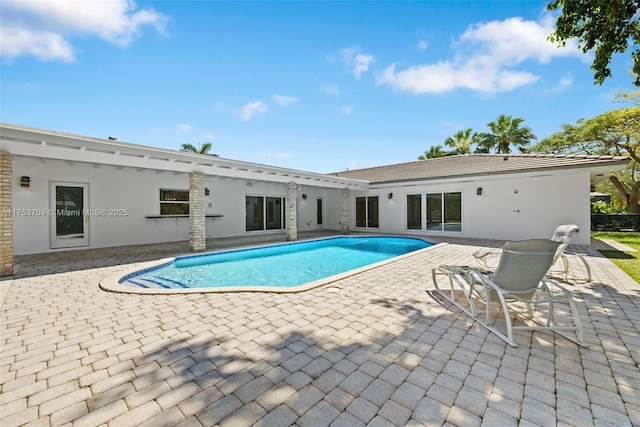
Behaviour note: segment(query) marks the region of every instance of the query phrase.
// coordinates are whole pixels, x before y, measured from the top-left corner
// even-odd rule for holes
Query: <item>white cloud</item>
[[[553,93],[558,93],[563,92],[569,89],[573,84],[573,78],[571,74],[567,74],[559,80],[557,84],[552,88],[545,92],[548,94]]]
[[[454,44],[456,51],[452,59],[432,64],[415,65],[397,72],[395,62],[387,67],[377,77],[377,85],[388,84],[400,90],[416,94],[425,93],[444,93],[461,87],[488,94],[509,91],[521,86],[532,84],[539,80],[539,76],[529,72],[515,69],[519,65],[526,61],[531,60],[544,64],[556,57],[573,56],[585,60],[585,55],[577,48],[577,44],[568,42],[566,48],[559,48],[546,39],[553,30],[553,20],[547,15],[538,22],[525,21],[521,18],[514,18],[475,25],[466,30]]]
[[[420,40],[417,45],[418,49],[422,51],[424,51],[428,48],[428,44],[427,41],[423,40]]]
[[[296,102],[297,102],[297,98],[291,96],[275,94],[273,96],[274,101],[278,104],[282,106],[287,106]]]
[[[191,126],[188,124],[180,124],[177,126],[179,131],[185,132],[189,132],[191,130]]]
[[[238,110],[234,111],[235,115],[245,122],[250,121],[254,117],[258,115],[264,115],[267,111],[267,105],[260,101],[254,101],[245,105]]]
[[[375,60],[374,56],[367,54],[359,53],[355,47],[350,47],[344,49],[340,51],[342,59],[349,71],[353,73],[358,80],[364,72],[368,71],[369,67]]]
[[[348,105],[340,108],[340,110],[342,113],[347,115],[352,113],[355,107],[352,105]]]
[[[31,55],[42,61],[55,60],[60,60],[66,62],[72,62],[75,60],[73,50],[70,44],[59,35],[48,31],[39,32],[35,32],[25,28],[11,27],[2,26],[0,29],[0,37],[3,41],[0,44],[0,55],[11,58],[23,55]]]
[[[144,26],[152,26],[157,32],[164,33],[168,18],[150,8],[139,10],[134,0],[84,1],[16,1],[2,2],[0,6],[3,17],[3,23],[1,32],[2,40],[0,55],[10,58],[26,55],[30,55],[42,60],[59,60],[71,63],[75,58],[69,38],[75,36],[95,36],[122,47],[127,47]]]
[[[335,96],[340,96],[341,92],[337,84],[326,84],[322,86],[321,86],[320,90],[325,94]]]

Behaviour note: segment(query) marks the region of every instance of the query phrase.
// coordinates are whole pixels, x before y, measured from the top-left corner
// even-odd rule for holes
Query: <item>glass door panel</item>
[[[246,231],[264,230],[264,197],[246,196]]]
[[[367,211],[366,213],[367,206],[366,201],[366,197],[356,197],[356,227],[367,227]]]
[[[51,208],[55,215],[51,215],[51,237],[50,248],[65,248],[87,246],[89,243],[89,229],[88,200],[88,184],[81,184],[61,183],[51,182]]]
[[[281,199],[280,197],[266,197],[266,215],[267,219],[266,228],[268,230],[278,229],[282,229],[282,221],[283,215]]]
[[[368,197],[368,201],[367,205],[368,209],[368,227],[375,228],[379,227],[378,204],[378,199],[377,195],[372,197]]]
[[[421,220],[422,214],[421,210],[422,198],[420,194],[416,195],[407,195],[407,229],[412,230],[421,230]]]
[[[461,214],[461,193],[457,192],[458,193],[444,193],[444,209],[445,213],[444,224],[444,231],[461,231],[461,223],[462,219]]]
[[[316,217],[317,228],[323,228],[323,198],[319,197],[317,199],[317,219]]]
[[[442,230],[442,193],[435,193],[431,194],[426,194],[426,214],[427,218],[426,229],[429,230]]]

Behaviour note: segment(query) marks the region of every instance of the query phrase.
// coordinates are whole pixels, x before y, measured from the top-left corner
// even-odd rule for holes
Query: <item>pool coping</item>
[[[243,285],[206,288],[174,288],[170,289],[160,288],[138,288],[118,283],[123,277],[140,271],[154,268],[174,261],[177,257],[166,258],[158,260],[133,264],[124,270],[106,277],[99,282],[100,289],[110,292],[136,294],[157,295],[184,294],[215,293],[257,292],[272,293],[297,293],[307,291],[363,272],[378,267],[440,247],[449,243],[437,242],[432,242],[422,237],[410,236],[412,238],[419,239],[432,244],[431,246],[354,269],[341,273],[293,287],[260,286]],[[180,256],[199,256],[224,252],[228,253],[229,249],[221,250]],[[367,237],[409,237],[408,236],[371,235]],[[255,247],[265,247],[282,245],[282,243],[271,245],[261,245]],[[325,240],[325,238],[305,240],[306,241]]]

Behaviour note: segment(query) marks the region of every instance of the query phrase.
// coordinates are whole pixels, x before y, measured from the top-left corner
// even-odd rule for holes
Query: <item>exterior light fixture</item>
[[[30,186],[30,177],[28,176],[22,176],[20,179],[20,184],[21,188],[29,188]]]
[[[302,194],[302,198],[306,200],[307,199],[307,195],[306,194]]]
[[[392,199],[393,197],[393,193],[389,193],[388,195],[388,199]]]
[[[208,188],[205,188],[204,192],[205,196],[209,196],[210,192]]]
[[[483,189],[482,187],[478,187],[476,191],[476,193],[478,196],[482,195]]]

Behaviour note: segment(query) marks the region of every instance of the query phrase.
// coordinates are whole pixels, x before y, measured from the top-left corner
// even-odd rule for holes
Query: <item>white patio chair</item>
[[[545,276],[551,266],[560,243],[550,240],[536,239],[516,242],[506,242],[500,254],[500,261],[495,271],[481,270],[467,266],[454,266],[442,265],[431,270],[436,292],[499,337],[512,346],[516,346],[513,335],[514,330],[543,330],[552,331],[584,347],[582,327],[578,311],[572,296],[568,290]],[[447,276],[448,290],[443,290],[437,280],[443,276]],[[503,321],[505,325],[500,330],[496,326]],[[575,338],[565,332],[575,331]],[[562,300],[568,304],[556,304]]]
[[[583,254],[575,253],[566,250],[571,241],[573,234],[580,229],[578,226],[573,224],[567,225],[560,225],[555,230],[551,240],[561,243],[556,253],[553,264],[549,272],[550,277],[562,277],[564,281],[568,281],[570,272],[572,280],[579,281],[583,280],[587,282],[591,282],[591,270]],[[573,260],[576,262],[571,262]]]
[[[565,282],[569,280],[570,272],[572,281],[583,281],[590,282],[592,278],[590,268],[583,254],[568,252],[567,249],[575,232],[579,230],[578,226],[574,224],[559,225],[555,230],[551,240],[555,241],[560,243],[555,255],[552,266],[548,272],[548,276],[554,278],[562,278]],[[500,249],[492,248],[483,248],[474,252],[473,255],[477,262],[484,267],[494,269],[497,265],[500,255]]]

